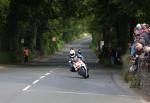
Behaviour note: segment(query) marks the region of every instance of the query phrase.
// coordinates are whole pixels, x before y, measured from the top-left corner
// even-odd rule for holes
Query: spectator
[[[27,63],[28,63],[29,51],[29,50],[26,46],[23,50],[24,62]]]

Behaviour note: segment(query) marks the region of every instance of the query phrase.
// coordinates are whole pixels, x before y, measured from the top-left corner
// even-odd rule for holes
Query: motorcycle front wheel
[[[89,74],[87,70],[83,67],[81,67],[79,71],[81,75],[85,78],[89,78]]]

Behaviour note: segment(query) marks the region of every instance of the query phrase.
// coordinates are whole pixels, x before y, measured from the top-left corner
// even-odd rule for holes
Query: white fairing
[[[79,60],[73,63],[73,66],[76,71],[78,71],[79,75],[81,75],[85,78],[88,78],[89,77],[88,70],[85,63],[80,59]]]
[[[81,66],[83,66],[87,71],[87,68],[84,62],[82,62]]]
[[[78,61],[73,64],[75,65],[73,65],[76,71],[82,67],[83,67],[87,70],[85,63],[81,60]]]

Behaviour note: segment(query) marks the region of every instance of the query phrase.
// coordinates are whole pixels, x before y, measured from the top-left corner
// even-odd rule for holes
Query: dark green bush
[[[17,57],[16,55],[12,53],[0,52],[0,63],[2,64],[13,63],[19,61],[18,55]]]

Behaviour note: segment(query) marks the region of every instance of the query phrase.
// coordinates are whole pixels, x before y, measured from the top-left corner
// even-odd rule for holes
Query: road
[[[143,103],[140,97],[122,81],[120,76],[119,71],[106,68],[96,63],[98,60],[92,50],[88,48],[91,41],[91,37],[87,37],[82,39],[77,40],[65,45],[66,46],[54,55],[50,57],[37,58],[30,63],[25,65],[15,65],[3,67],[1,65],[0,70],[0,103]],[[83,79],[81,76],[74,72],[69,72],[68,57],[69,47],[80,48],[86,59],[87,66],[90,68],[90,75],[89,79]]]

